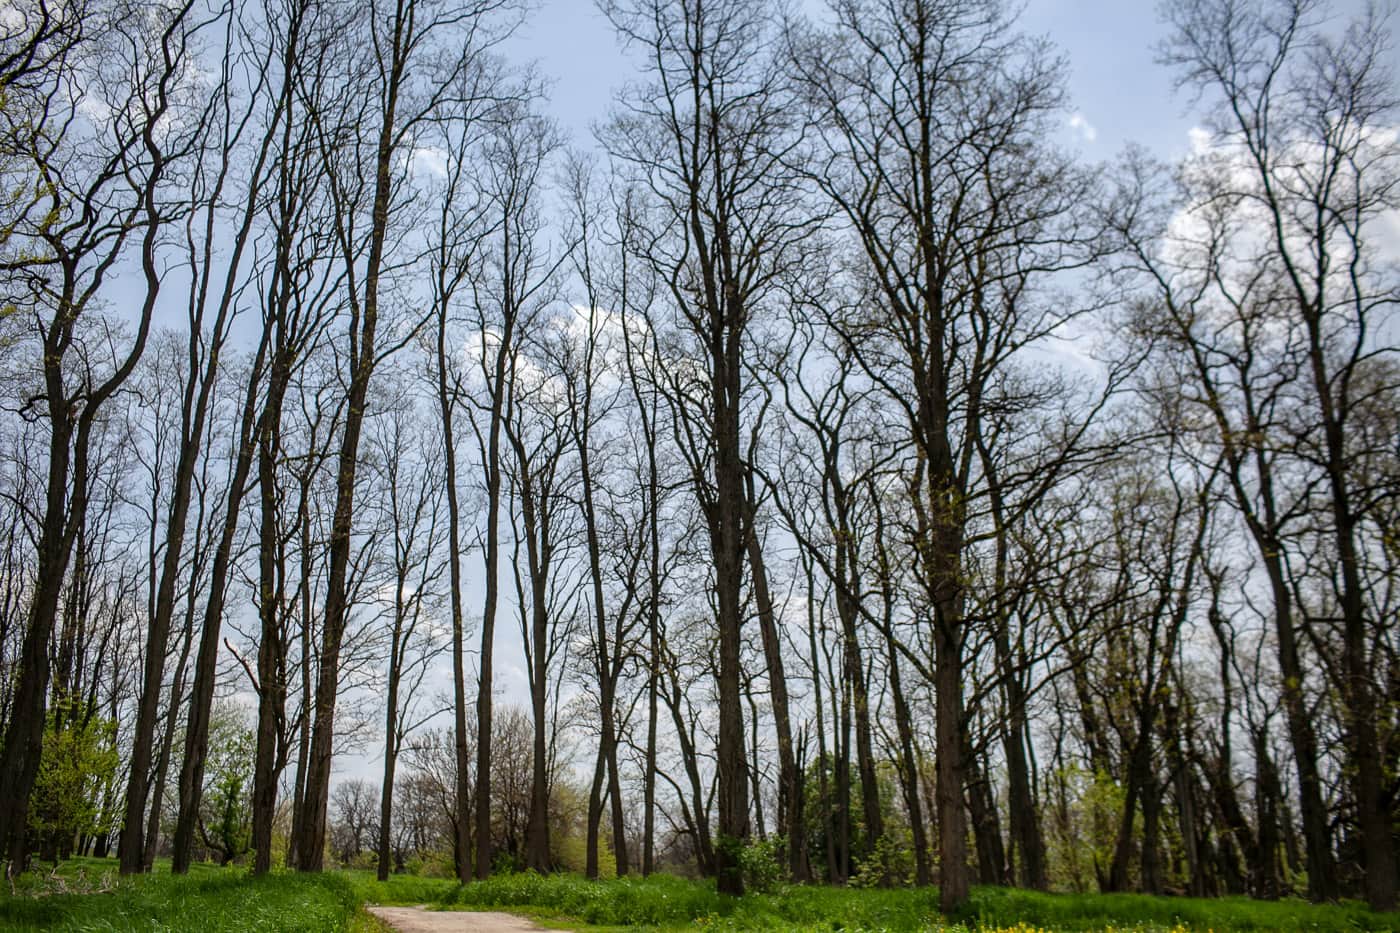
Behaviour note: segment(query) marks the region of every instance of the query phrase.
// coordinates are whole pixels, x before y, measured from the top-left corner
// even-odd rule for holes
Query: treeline
[[[939,884],[945,909],[963,902],[970,884],[1338,899],[1395,907],[1400,786],[1400,266],[1400,97],[1387,21],[1374,11],[1346,21],[1315,0],[1183,0],[1164,9],[1166,37],[1155,51],[1201,120],[1187,156],[1168,164],[1137,148],[1102,166],[1063,148],[1066,62],[995,0],[839,0],[811,23],[758,0],[601,0],[638,72],[587,149],[573,152],[546,115],[540,76],[502,51],[529,11],[515,0],[16,1],[0,19],[0,263],[5,415],[0,425],[0,835],[10,862],[115,851],[125,873],[212,856],[315,870],[371,852],[381,876],[416,859],[445,859],[463,881],[505,868],[702,872],[731,894],[767,874],[835,884]],[[333,781],[336,758],[356,751],[383,764],[378,782]],[[529,687],[520,710],[499,706],[502,669]]]

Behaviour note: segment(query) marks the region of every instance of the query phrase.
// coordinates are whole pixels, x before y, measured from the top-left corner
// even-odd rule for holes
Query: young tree
[[[524,95],[503,108],[500,124],[485,143],[480,192],[489,233],[480,245],[481,261],[474,265],[470,280],[474,320],[469,351],[476,357],[480,378],[469,412],[479,454],[486,513],[482,545],[485,580],[478,674],[475,843],[475,877],[486,878],[491,870],[492,697],[495,625],[500,593],[500,523],[507,438],[504,431],[511,414],[523,344],[532,332],[546,302],[557,262],[550,259],[543,242],[542,177],[555,144],[551,126],[530,112],[530,95]]]

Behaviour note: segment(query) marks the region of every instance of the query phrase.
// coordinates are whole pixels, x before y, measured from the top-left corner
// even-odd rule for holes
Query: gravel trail
[[[401,933],[526,933],[561,933],[561,931],[549,931],[527,920],[510,914],[497,912],[432,911],[419,907],[367,907],[369,912]]]

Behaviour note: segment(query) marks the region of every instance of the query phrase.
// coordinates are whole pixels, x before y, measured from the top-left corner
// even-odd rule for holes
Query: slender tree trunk
[[[871,853],[884,833],[878,781],[875,768],[873,740],[862,647],[859,640],[857,625],[858,608],[854,601],[854,587],[858,586],[853,568],[854,558],[847,556],[847,546],[838,543],[836,562],[837,574],[841,578],[837,585],[837,603],[842,629],[842,653],[845,679],[849,686],[854,719],[857,766],[862,796],[862,813],[864,824],[865,856]]]
[[[1270,900],[1279,898],[1283,892],[1279,866],[1280,825],[1284,822],[1278,804],[1283,797],[1278,772],[1268,747],[1266,731],[1260,729],[1255,738],[1256,778],[1256,825],[1259,830],[1255,856],[1251,861],[1252,894],[1257,897]]]
[[[837,693],[837,679],[834,671],[828,670],[829,682],[832,686],[833,706],[839,705],[839,709],[833,709],[833,718],[836,722],[834,778],[836,787],[836,810],[837,826],[836,845],[840,879],[839,883],[844,885],[848,881],[853,870],[852,838],[853,832],[851,761],[852,707],[848,667],[843,663],[840,668],[841,674],[839,697]]]
[[[255,414],[259,377],[267,344],[265,338],[259,347],[244,404],[238,452],[228,489],[224,526],[214,555],[191,696],[179,782],[179,808],[172,852],[172,871],[178,875],[187,872],[190,864],[203,788],[203,776],[208,744],[208,733],[213,702],[222,618],[237,532],[237,524],[256,445]]]
[[[709,814],[705,805],[705,797],[698,764],[699,760],[693,739],[682,712],[682,691],[674,670],[668,670],[671,682],[667,697],[667,705],[670,711],[680,747],[681,759],[690,785],[691,797],[691,807],[697,832],[696,836],[702,869],[712,876],[717,872],[717,859],[715,845],[710,832]]]
[[[474,876],[480,880],[490,876],[492,851],[491,806],[492,675],[494,634],[499,588],[499,518],[501,495],[500,439],[505,387],[507,351],[512,333],[509,318],[496,359],[485,462],[487,492],[486,515],[487,520],[484,544],[484,595],[478,673],[476,782],[475,791],[475,839]]]
[[[1160,835],[1161,789],[1154,773],[1150,774],[1142,790],[1143,830],[1141,861],[1141,885],[1143,893],[1160,896],[1162,889],[1160,858]]]
[[[369,385],[377,360],[376,337],[379,307],[379,285],[386,248],[397,134],[397,105],[406,72],[416,5],[408,0],[396,7],[386,62],[381,59],[385,83],[376,150],[374,195],[362,302],[359,307],[359,332],[355,335],[345,419],[338,462],[335,506],[329,543],[327,585],[320,660],[298,850],[298,869],[319,872],[323,864],[327,805],[333,749],[334,715],[339,689],[340,655],[349,609],[348,574],[359,449]]]
[[[263,875],[271,869],[271,848],[279,775],[277,752],[281,725],[285,720],[286,684],[282,681],[286,651],[280,621],[283,605],[278,569],[279,538],[277,465],[281,452],[281,424],[283,400],[291,375],[291,358],[286,346],[285,311],[290,303],[291,277],[283,277],[276,328],[276,348],[259,436],[258,471],[260,516],[259,535],[259,605],[260,633],[257,666],[258,704],[252,806],[253,875]]]
[[[755,528],[756,510],[753,475],[749,472],[746,476],[747,500],[747,552],[764,654],[767,667],[779,754],[778,832],[786,835],[786,852],[789,875],[794,882],[810,881],[811,873],[806,850],[802,779],[795,760],[787,683],[780,638],[761,545]]]
[[[543,499],[545,491],[534,489],[528,476],[532,466],[522,445],[517,440],[515,444],[522,476],[519,492],[523,522],[527,539],[531,593],[530,621],[531,633],[528,649],[531,653],[530,673],[532,733],[531,788],[525,835],[525,859],[527,867],[542,874],[551,868],[549,812],[548,737],[547,700],[548,683],[549,593],[550,543],[548,526],[547,503],[534,501],[537,494]]]
[[[458,489],[453,397],[448,390],[447,306],[445,302],[438,307],[437,350],[437,387],[444,442],[444,466],[449,525],[448,535],[450,602],[452,618],[453,710],[454,761],[453,844],[456,877],[461,884],[470,879],[470,788],[465,675],[465,630],[462,597],[463,576],[461,562],[461,525]]]
[[[626,876],[629,867],[618,766],[615,704],[615,688],[617,676],[612,660],[602,579],[601,557],[590,450],[592,382],[584,387],[581,425],[576,424],[574,431],[575,443],[579,456],[579,466],[594,615],[600,704],[600,753],[607,766],[607,784],[611,805],[613,844],[617,876]],[[592,379],[592,349],[590,345],[585,380]],[[590,817],[597,818],[599,814],[590,807]],[[591,835],[596,847],[596,829]],[[590,332],[594,324],[589,320]]]
[[[402,650],[400,617],[396,607],[396,624],[390,649],[389,676],[387,686],[385,722],[386,727],[384,761],[380,805],[380,820],[377,844],[377,877],[379,881],[387,881],[390,873],[393,804],[396,768],[402,737],[399,731],[398,713],[399,707],[399,674]]]
[[[603,803],[602,796],[605,778],[606,759],[601,742],[596,751],[593,776],[590,789],[586,819],[585,860],[585,876],[594,881],[599,877],[600,867],[600,829]]]
[[[301,711],[298,719],[297,758],[293,787],[291,829],[286,860],[288,866],[297,864],[296,853],[304,807],[306,775],[310,746],[310,712],[312,704],[313,663],[312,554],[311,516],[309,507],[310,486],[312,475],[309,470],[300,480],[298,511],[300,580],[299,591],[301,606],[300,645],[300,675]]]
[[[1274,604],[1275,637],[1280,668],[1283,702],[1299,783],[1299,800],[1308,873],[1309,894],[1312,899],[1322,901],[1334,900],[1340,895],[1318,764],[1319,754],[1315,730],[1304,692],[1304,677],[1292,611],[1292,602],[1280,558],[1265,551],[1264,565],[1269,578]]]
[[[967,764],[967,795],[977,853],[979,880],[984,885],[1002,885],[1006,883],[1007,861],[994,792],[989,774],[972,747],[969,737],[964,748],[964,760]]]
[[[1114,853],[1105,890],[1109,892],[1123,892],[1128,890],[1129,882],[1128,873],[1135,839],[1134,828],[1137,810],[1151,780],[1152,762],[1151,738],[1152,718],[1151,713],[1139,713],[1138,732],[1131,750],[1125,781],[1125,790],[1123,803],[1120,813]]]

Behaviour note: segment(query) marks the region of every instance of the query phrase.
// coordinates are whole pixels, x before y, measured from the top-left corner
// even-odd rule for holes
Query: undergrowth
[[[339,874],[309,875],[278,873],[256,880],[241,868],[220,869],[198,865],[188,876],[174,876],[163,870],[146,876],[116,879],[114,862],[93,859],[70,862],[61,873],[37,872],[17,878],[14,895],[7,890],[0,900],[0,930],[36,930],[90,933],[113,931],[161,931],[165,933],[238,933],[255,930],[282,933],[344,933],[356,917],[360,903],[349,880]]]
[[[1358,904],[1316,905],[1294,900],[1263,902],[1239,898],[1199,899],[1118,895],[1047,894],[1000,888],[977,888],[963,910],[949,919],[938,915],[936,889],[869,889],[787,886],[737,899],[718,894],[712,883],[662,875],[591,881],[576,875],[504,874],[463,886],[450,879],[398,875],[380,883],[368,872],[332,872],[317,876],[280,872],[255,880],[243,869],[196,866],[189,876],[173,876],[162,866],[146,877],[118,879],[111,860],[77,859],[55,872],[28,873],[0,896],[0,930],[109,931],[335,933],[381,933],[382,928],[359,910],[362,904],[424,904],[442,910],[498,909],[527,914],[555,927],[588,925],[588,929],[831,931],[846,933],[897,933],[919,931],[958,933],[1065,933],[1072,931],[1183,933],[1275,930],[1287,933],[1400,933],[1400,914],[1374,914]]]
[[[498,875],[463,887],[450,880],[398,877],[381,884],[368,875],[351,875],[358,896],[371,903],[426,904],[442,909],[522,909],[542,918],[568,918],[592,925],[660,929],[784,930],[873,931],[1055,931],[1283,931],[1287,933],[1357,933],[1361,931],[1400,931],[1400,914],[1373,914],[1359,904],[1316,905],[1294,900],[1263,902],[1241,898],[1201,899],[1131,895],[1048,894],[999,888],[976,888],[969,903],[953,918],[939,915],[936,889],[863,890],[796,885],[736,899],[717,894],[712,883],[665,876],[589,881],[575,875]]]

